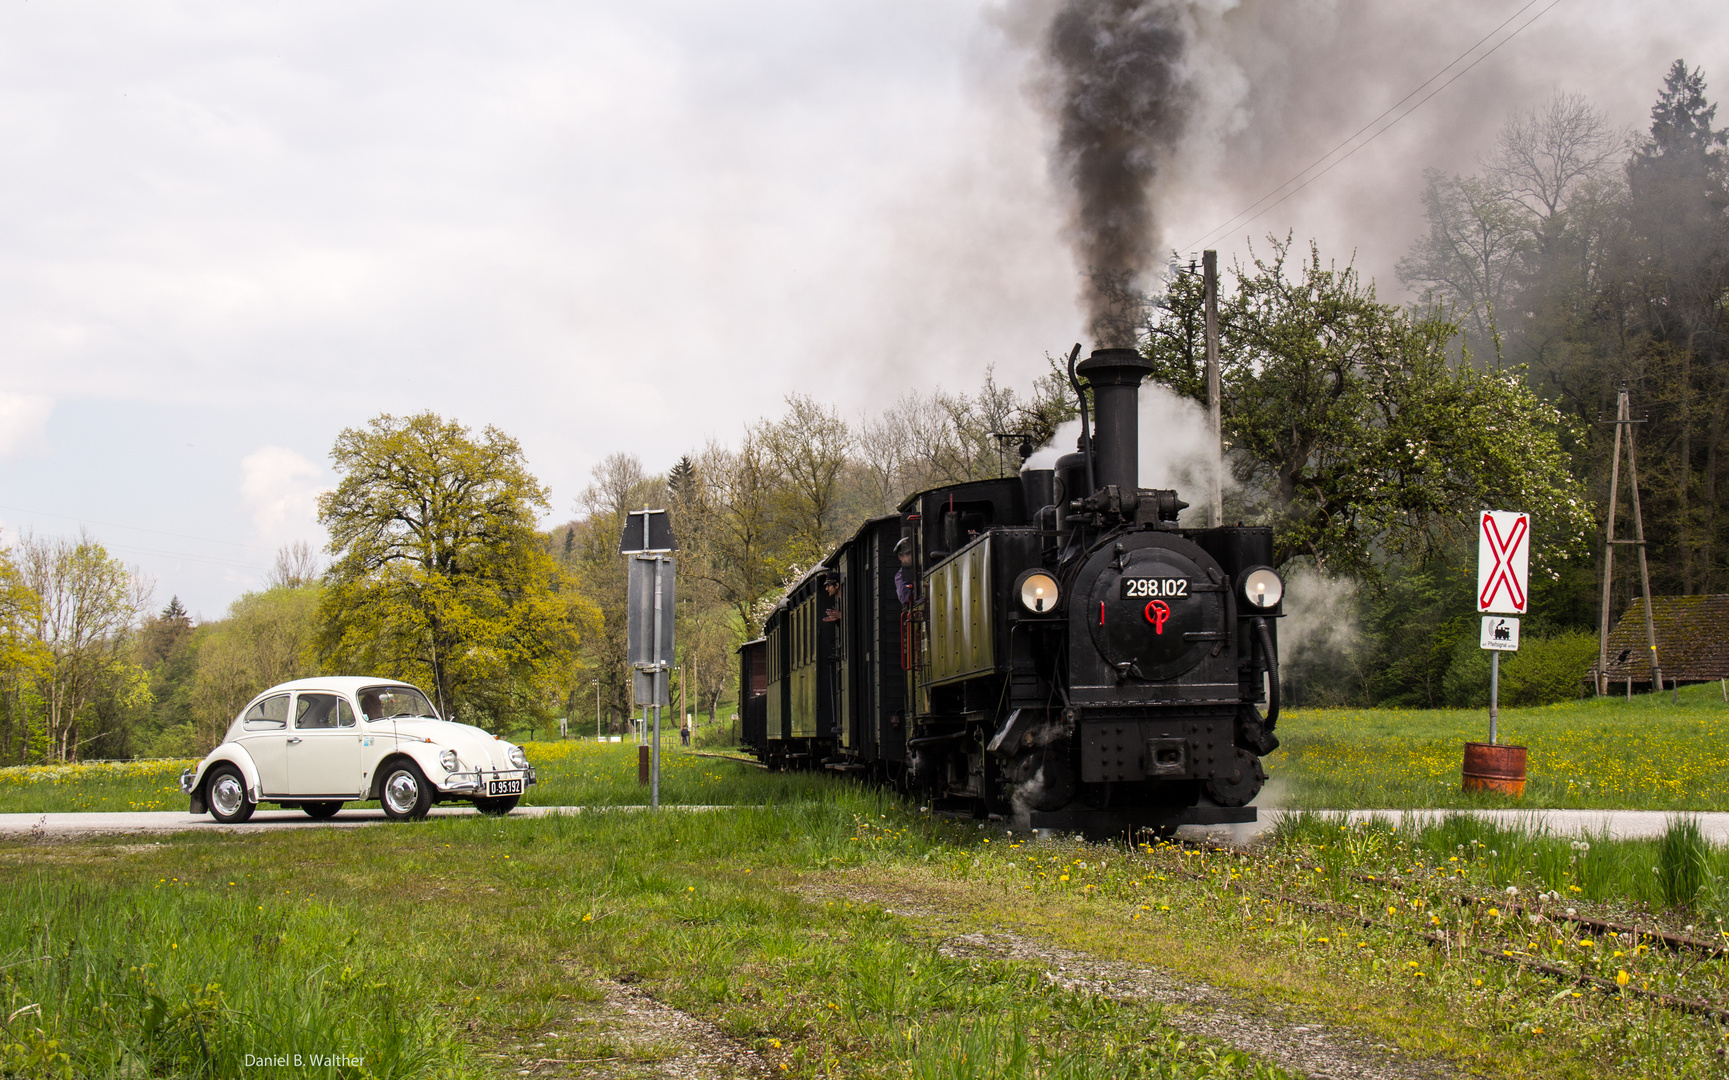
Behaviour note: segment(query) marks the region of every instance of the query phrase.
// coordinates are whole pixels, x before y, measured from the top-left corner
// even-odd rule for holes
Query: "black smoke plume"
[[[1071,231],[1085,278],[1083,299],[1096,345],[1133,346],[1141,315],[1144,280],[1158,242],[1153,186],[1180,137],[1194,97],[1182,64],[1187,43],[1182,0],[1064,0],[1050,25],[1046,48],[1058,127],[1059,164],[1072,194]]]

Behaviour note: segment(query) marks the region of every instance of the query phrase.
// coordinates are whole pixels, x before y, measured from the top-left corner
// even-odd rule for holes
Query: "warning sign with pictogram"
[[[1478,612],[1502,614],[1524,614],[1528,608],[1530,521],[1528,513],[1485,511],[1480,514],[1479,569],[1477,589]]]

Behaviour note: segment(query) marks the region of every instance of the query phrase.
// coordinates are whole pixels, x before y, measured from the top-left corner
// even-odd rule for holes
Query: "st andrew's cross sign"
[[[1477,608],[1480,613],[1509,614],[1518,615],[1527,612],[1529,597],[1530,518],[1528,514],[1515,512],[1485,511],[1480,514],[1479,569],[1477,588]]]

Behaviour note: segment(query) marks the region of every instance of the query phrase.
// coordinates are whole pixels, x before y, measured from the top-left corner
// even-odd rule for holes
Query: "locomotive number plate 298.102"
[[[1123,578],[1121,584],[1121,595],[1124,599],[1174,597],[1184,597],[1188,596],[1189,580],[1181,578]]]

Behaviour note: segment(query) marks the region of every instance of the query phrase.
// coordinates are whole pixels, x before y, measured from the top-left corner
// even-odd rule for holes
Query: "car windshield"
[[[377,720],[395,717],[438,717],[425,696],[416,688],[405,686],[374,686],[361,689],[356,695],[363,715],[369,720]]]

